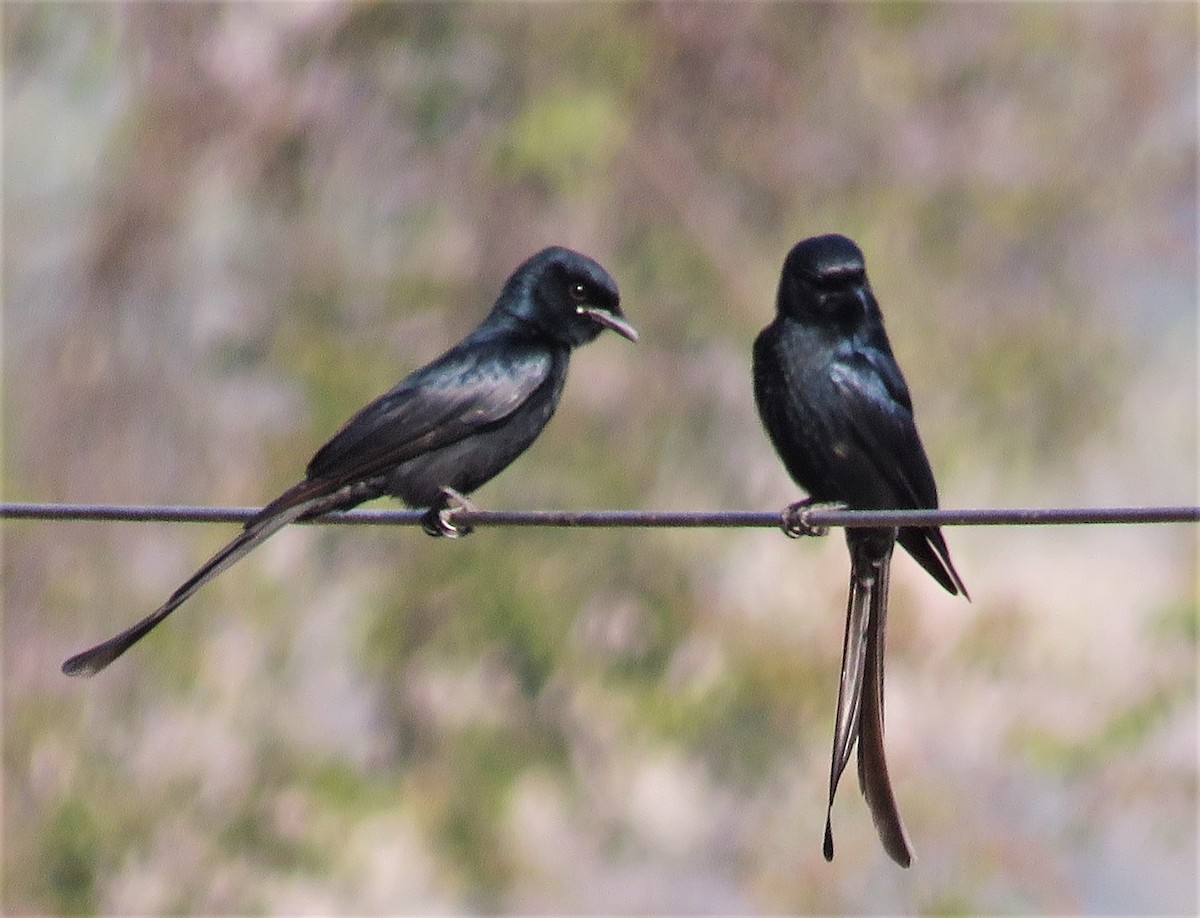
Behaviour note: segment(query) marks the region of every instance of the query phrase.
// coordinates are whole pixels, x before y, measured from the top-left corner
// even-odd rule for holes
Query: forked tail
[[[106,641],[71,657],[62,666],[63,673],[72,676],[92,676],[108,666],[152,630],[207,582],[231,566],[280,529],[303,516],[316,515],[329,509],[332,502],[332,495],[319,495],[290,505],[280,506],[278,500],[267,509],[277,509],[269,515],[260,515],[249,523],[246,528],[212,557],[172,594],[162,606],[129,628]]]

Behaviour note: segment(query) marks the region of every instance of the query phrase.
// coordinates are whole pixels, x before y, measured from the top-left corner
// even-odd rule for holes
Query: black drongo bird
[[[867,280],[863,255],[852,239],[832,234],[799,241],[786,256],[777,295],[777,318],[758,335],[752,352],[755,398],[765,429],[792,478],[817,502],[837,502],[853,509],[937,508],[936,485],[914,421],[909,391],[891,350],[877,303]],[[896,540],[951,594],[968,594],[952,563],[943,536],[937,527],[905,527],[898,529],[847,528],[846,537],[851,559],[851,574],[824,843],[825,859],[833,859],[831,811],[837,785],[857,740],[859,782],[885,850],[899,865],[909,866],[911,855],[889,781],[883,743],[883,689],[885,629],[890,560]]]
[[[386,495],[396,496],[412,507],[428,507],[426,530],[434,534],[455,532],[439,511],[494,477],[531,444],[554,412],[564,385],[571,349],[594,340],[606,327],[635,342],[638,335],[622,314],[615,280],[596,261],[566,248],[550,247],[527,259],[509,278],[490,313],[474,331],[438,359],[416,371],[357,413],[310,461],[305,478],[262,509],[237,536],[181,585],[159,609],[122,633],[64,662],[63,671],[70,675],[92,675],[110,664],[207,582],[287,524]]]

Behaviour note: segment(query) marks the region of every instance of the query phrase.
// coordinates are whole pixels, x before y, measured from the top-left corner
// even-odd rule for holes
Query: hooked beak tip
[[[623,318],[602,309],[582,306],[577,309],[578,314],[587,318],[606,328],[610,329],[633,343],[638,342],[638,334],[635,328]]]

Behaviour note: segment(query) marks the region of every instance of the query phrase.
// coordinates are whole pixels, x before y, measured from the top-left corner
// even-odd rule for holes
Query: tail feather
[[[826,860],[832,860],[834,851],[831,823],[831,811],[839,780],[857,743],[859,782],[884,849],[895,862],[907,868],[912,858],[889,779],[884,748],[883,705],[884,651],[892,543],[875,534],[855,535],[847,536],[851,557],[851,577],[830,778],[829,796],[823,849]]]
[[[213,556],[173,593],[162,606],[129,628],[106,641],[69,658],[62,666],[62,671],[69,676],[92,676],[104,669],[144,637],[207,582],[231,566],[272,535],[285,526],[307,515],[318,515],[338,505],[332,498],[343,496],[325,494],[305,495],[293,503],[284,503],[284,497],[298,496],[300,485],[264,509],[273,510],[270,514],[260,513],[232,540]]]
[[[940,530],[935,527],[906,527],[899,530],[898,541],[921,566],[948,592],[953,595],[961,594],[970,602],[970,597],[966,588],[951,560],[948,548]]]
[[[886,852],[900,866],[907,867],[911,864],[912,854],[900,816],[888,773],[884,743],[884,658],[890,565],[890,555],[880,565],[870,603],[871,624],[867,633],[866,659],[858,745],[858,774],[860,787],[870,810],[877,833]]]
[[[832,860],[834,854],[831,822],[832,807],[841,775],[849,761],[851,752],[859,736],[861,703],[870,619],[870,603],[874,574],[853,569],[850,583],[834,738],[831,760],[829,791],[823,850],[826,860]]]

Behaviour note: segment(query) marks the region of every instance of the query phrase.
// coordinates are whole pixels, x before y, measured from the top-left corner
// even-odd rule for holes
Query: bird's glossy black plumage
[[[832,234],[802,240],[787,254],[778,290],[776,318],[757,337],[753,351],[754,391],[763,425],[790,475],[817,502],[838,502],[855,509],[899,509],[936,508],[938,500],[933,474],[916,429],[909,391],[891,350],[858,246],[845,236]],[[888,778],[883,743],[883,661],[889,569],[894,542],[898,541],[948,592],[966,594],[938,527],[908,527],[899,529],[846,529],[851,559],[851,578],[829,793],[830,810],[841,774],[857,741],[859,780],[884,847],[896,862],[908,866],[911,855]],[[833,858],[832,832],[827,812],[825,855]]]
[[[596,261],[571,250],[552,246],[527,259],[510,277],[490,313],[474,331],[435,361],[416,371],[357,413],[309,462],[305,479],[263,508],[242,532],[189,578],[158,610],[117,636],[67,660],[62,670],[69,675],[92,675],[110,664],[207,582],[287,524],[386,495],[397,496],[412,507],[435,507],[445,499],[446,488],[466,495],[496,475],[532,443],[554,412],[564,385],[571,349],[594,340],[606,327],[636,342],[636,331],[624,320],[615,281]]]

